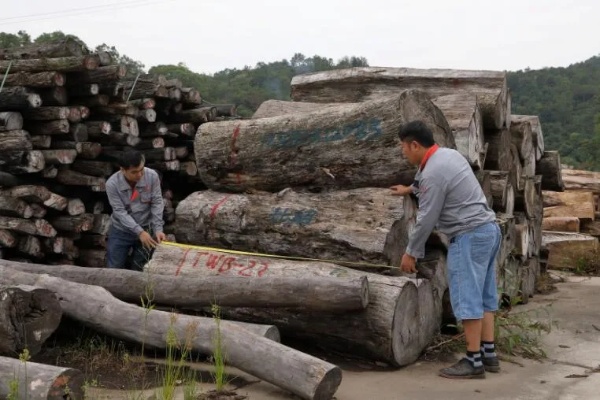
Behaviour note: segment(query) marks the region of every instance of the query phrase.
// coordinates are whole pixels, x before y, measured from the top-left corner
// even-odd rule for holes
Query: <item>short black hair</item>
[[[399,131],[398,135],[401,141],[406,142],[410,142],[415,141],[424,147],[430,147],[434,145],[435,141],[432,132],[423,121],[417,120],[416,121],[412,121],[402,126]]]
[[[118,162],[119,167],[126,169],[137,167],[141,165],[145,160],[145,159],[142,153],[136,150],[125,150],[119,159]]]

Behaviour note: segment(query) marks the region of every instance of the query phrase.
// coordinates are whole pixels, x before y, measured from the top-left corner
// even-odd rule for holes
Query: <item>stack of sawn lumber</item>
[[[173,222],[175,202],[191,192],[197,173],[193,150],[193,139],[197,128],[202,123],[235,114],[235,106],[205,106],[197,89],[183,87],[178,79],[167,80],[164,76],[137,75],[127,76],[125,66],[116,64],[109,53],[92,53],[80,42],[71,38],[51,43],[0,50],[0,78],[5,82],[0,94],[0,249],[2,257],[16,260],[94,266],[103,266],[110,209],[104,192],[106,179],[118,169],[116,160],[125,149],[134,148],[143,152],[148,166],[157,170],[162,175],[166,222]],[[199,182],[195,188],[203,188]]]

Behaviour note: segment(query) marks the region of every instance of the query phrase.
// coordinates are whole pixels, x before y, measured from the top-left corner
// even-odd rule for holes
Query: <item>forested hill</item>
[[[600,57],[596,56],[585,61],[563,68],[547,68],[539,70],[526,70],[507,73],[509,85],[512,92],[512,113],[540,115],[547,148],[560,151],[563,162],[579,168],[600,170]],[[261,103],[268,99],[289,99],[291,78],[295,75],[307,72],[369,65],[364,57],[345,57],[336,61],[326,57],[316,55],[308,57],[297,52],[291,58],[273,62],[261,62],[253,67],[226,69],[211,75],[193,72],[183,63],[154,66],[147,72],[163,74],[170,78],[179,78],[187,86],[193,86],[200,90],[205,101],[215,103],[236,103],[241,116],[250,116]],[[23,45],[59,39],[68,35],[60,31],[42,34],[36,38],[32,38],[23,30],[15,34],[0,32],[0,48]],[[102,44],[95,49],[109,51],[121,62],[127,65],[131,77],[146,70],[145,66],[139,62],[119,53],[114,46]]]

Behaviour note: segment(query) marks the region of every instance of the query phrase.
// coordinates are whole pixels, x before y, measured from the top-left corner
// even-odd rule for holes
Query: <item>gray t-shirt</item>
[[[413,191],[419,199],[419,205],[416,224],[410,236],[406,253],[417,258],[423,258],[425,254],[425,243],[435,227],[449,238],[495,220],[495,214],[487,204],[487,200],[479,183],[466,159],[458,151],[447,148],[439,148],[428,160],[423,170],[419,169],[416,174],[413,185]]]

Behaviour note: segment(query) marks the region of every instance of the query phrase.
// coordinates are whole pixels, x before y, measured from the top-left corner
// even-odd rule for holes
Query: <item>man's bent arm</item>
[[[124,205],[118,193],[118,188],[111,185],[107,185],[106,190],[107,196],[110,204],[113,210],[112,216],[123,226],[129,231],[134,233],[139,236],[143,229],[133,218],[126,210]]]
[[[164,222],[163,217],[164,207],[164,203],[161,190],[160,181],[157,175],[153,174],[152,183],[152,189],[151,212],[151,224],[154,234],[163,232],[163,228]]]

